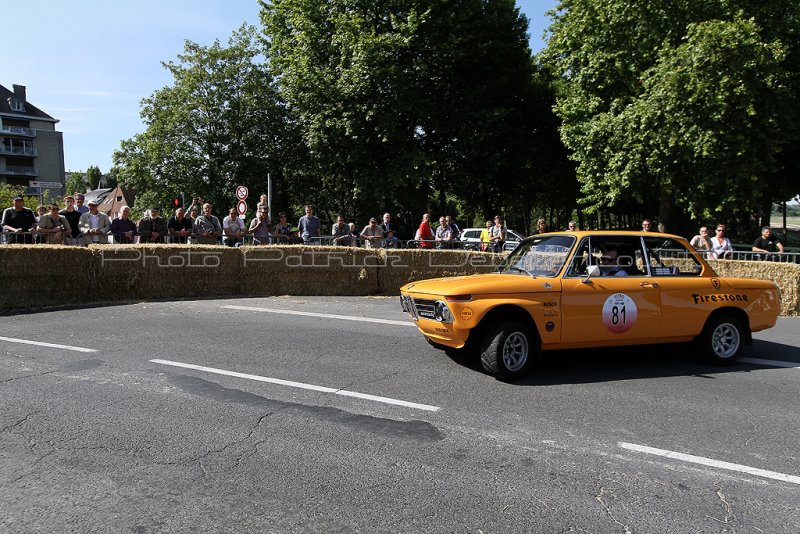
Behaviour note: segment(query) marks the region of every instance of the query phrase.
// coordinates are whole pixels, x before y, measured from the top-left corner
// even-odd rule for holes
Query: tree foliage
[[[800,4],[787,0],[766,3],[749,0],[696,2],[690,1],[564,0],[555,13],[544,61],[562,79],[556,109],[563,122],[561,136],[575,159],[585,201],[592,210],[629,203],[659,210],[662,220],[669,218],[674,206],[696,218],[733,218],[739,213],[759,212],[766,202],[792,197],[788,170],[797,168],[797,144],[800,137],[798,75]]]
[[[421,213],[430,208],[452,209],[453,198],[486,217],[504,206],[519,205],[520,191],[530,187],[536,176],[534,142],[539,120],[525,17],[511,0],[426,1],[420,0],[277,0],[263,3],[262,20],[273,66],[281,81],[281,90],[297,122],[306,156],[294,171],[293,196],[320,203],[327,202],[351,216],[366,218],[385,210],[398,213],[415,226]]]
[[[79,172],[71,172],[65,183],[65,194],[71,195],[75,193],[85,193],[87,190],[87,182],[83,173]]]
[[[235,203],[234,192],[236,185],[245,184],[255,191],[266,189],[267,172],[279,179],[283,162],[285,145],[290,139],[286,115],[256,36],[255,28],[245,25],[233,33],[225,48],[218,41],[208,47],[186,40],[183,54],[178,55],[177,62],[162,63],[174,78],[174,84],[158,90],[142,101],[141,116],[147,131],[122,142],[121,147],[114,155],[117,177],[123,187],[155,192],[154,203],[165,206],[180,191],[188,197],[199,196],[213,203],[220,212]]]

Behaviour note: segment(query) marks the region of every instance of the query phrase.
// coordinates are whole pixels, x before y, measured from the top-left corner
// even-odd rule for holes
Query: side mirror
[[[599,266],[595,265],[591,265],[587,267],[587,273],[586,278],[582,279],[582,283],[588,284],[592,283],[590,279],[592,277],[599,276],[600,272]]]

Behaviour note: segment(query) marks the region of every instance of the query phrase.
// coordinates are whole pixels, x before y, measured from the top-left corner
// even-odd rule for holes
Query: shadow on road
[[[739,362],[729,366],[707,364],[690,344],[673,344],[669,345],[652,345],[595,349],[544,351],[531,376],[513,383],[522,386],[540,386],[605,382],[679,376],[692,376],[713,379],[718,375],[728,373],[747,373],[755,370],[775,368],[771,366]],[[754,339],[753,346],[746,348],[741,357],[800,363],[800,347]],[[477,372],[483,372],[479,358],[447,353],[452,361]]]

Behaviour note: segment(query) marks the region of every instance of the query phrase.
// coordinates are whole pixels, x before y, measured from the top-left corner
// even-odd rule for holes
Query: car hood
[[[439,295],[447,295],[515,293],[525,293],[551,290],[555,288],[560,288],[560,280],[551,278],[533,278],[526,274],[510,274],[491,273],[475,275],[441,278],[412,282],[401,287],[401,291],[412,293]]]

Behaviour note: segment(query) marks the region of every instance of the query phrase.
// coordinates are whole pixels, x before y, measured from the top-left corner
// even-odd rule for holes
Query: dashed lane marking
[[[661,449],[646,446],[623,442],[619,442],[618,446],[625,449],[658,456],[679,460],[686,462],[708,466],[726,470],[734,471],[752,475],[796,484],[800,484],[800,476],[790,475],[723,461]]]
[[[49,343],[16,338],[0,337],[0,341],[4,341],[13,343],[26,344],[51,348],[55,348],[86,353],[93,353],[98,351],[95,349],[66,345]]]
[[[434,412],[439,411],[441,407],[411,402],[403,400],[322,386],[244,373],[180,362],[158,359],[151,359],[150,362],[158,364],[195,370],[210,373],[223,375],[286,386],[361,399],[381,403],[401,406],[415,409]]]

